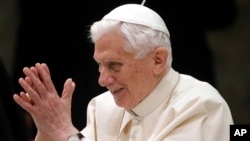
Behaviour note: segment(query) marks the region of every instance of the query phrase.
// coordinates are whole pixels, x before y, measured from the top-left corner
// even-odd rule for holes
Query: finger
[[[32,82],[29,76],[28,78],[27,75],[24,80],[31,86],[33,86]]]
[[[30,70],[38,77],[39,77],[38,70],[34,67],[32,66],[31,68],[30,66]]]
[[[34,103],[30,96],[29,97],[29,93],[26,93],[21,95],[26,95],[21,97],[26,97],[26,98],[32,106],[33,104],[34,106]]]
[[[34,103],[35,103],[39,102],[41,98],[40,97],[40,96],[33,87],[34,86],[32,86],[26,81],[22,78],[21,77],[18,81],[22,88],[28,93],[29,93],[29,97],[31,98]],[[23,95],[22,97],[24,97]]]
[[[20,97],[24,98],[22,99],[24,100],[32,105],[34,105],[34,103],[32,99],[29,95],[29,94],[24,92],[20,92]]]
[[[29,78],[31,77],[25,77],[25,81],[36,91],[37,91],[33,84],[31,79]],[[28,96],[24,96],[30,98],[32,98],[28,95],[27,95],[28,93],[25,94]]]
[[[31,98],[28,93],[23,92],[19,92],[21,93],[19,94],[21,98],[23,98],[24,101],[29,102],[30,102]]]
[[[44,69],[45,69],[48,74],[50,74],[49,68],[48,68],[47,64],[43,63],[41,64]]]
[[[36,76],[39,78],[39,76],[38,72],[36,68],[32,66],[31,68],[30,66],[30,69],[35,75]],[[30,78],[28,77],[25,78],[25,79],[36,91],[35,87],[33,87],[33,84]]]
[[[70,78],[66,80],[64,84],[64,88],[62,94],[62,99],[65,99],[67,103],[67,104],[71,104],[72,98],[73,93],[75,89],[75,84],[72,80],[71,78]]]
[[[24,109],[28,112],[31,113],[32,111],[32,105],[21,97],[19,96],[21,95],[15,94],[13,96],[14,101]]]
[[[37,69],[41,79],[44,85],[49,92],[55,93],[56,91],[56,90],[52,81],[50,73],[48,68],[46,64],[44,63],[41,64],[39,63],[36,64],[36,69]]]
[[[24,74],[31,79],[32,83],[32,87],[31,85],[33,91],[31,92],[30,92],[26,90],[24,91],[28,92],[30,96],[33,100],[35,102],[36,102],[35,99],[32,98],[34,97],[32,96],[37,95],[41,98],[47,97],[46,96],[47,92],[46,88],[43,83],[38,76],[33,73],[30,68],[25,67],[23,70]],[[36,100],[39,100],[38,97]],[[26,85],[26,83],[23,84]]]

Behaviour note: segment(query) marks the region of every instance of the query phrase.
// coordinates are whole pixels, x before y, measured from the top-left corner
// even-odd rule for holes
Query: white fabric
[[[119,141],[119,137],[124,127],[129,120],[134,120],[128,138],[129,141],[208,141],[229,141],[229,130],[230,124],[233,124],[231,113],[227,104],[218,91],[206,82],[202,82],[190,76],[182,74],[180,76],[180,80],[176,88],[173,92],[173,95],[169,102],[171,91],[178,80],[178,73],[172,69],[163,79],[158,85],[154,91],[136,107],[130,111],[126,111],[116,105],[110,92],[106,92],[92,99],[88,106],[87,121],[87,125],[81,132],[87,137],[93,141]]]
[[[90,139],[85,137],[80,140],[82,141],[93,141]]]
[[[153,29],[161,31],[165,33],[169,36],[170,36],[169,32],[162,18],[154,11],[142,5],[136,4],[124,4],[126,5],[122,5],[114,9],[102,18],[105,20],[114,20],[126,22],[136,24],[147,26],[153,28]]]

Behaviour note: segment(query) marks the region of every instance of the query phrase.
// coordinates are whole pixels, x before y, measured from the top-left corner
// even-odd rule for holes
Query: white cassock
[[[125,136],[125,141],[229,141],[230,132],[229,131],[230,126],[233,122],[232,116],[228,105],[218,91],[209,84],[198,80],[188,75],[180,74],[172,69],[171,69],[165,77],[161,81],[149,96],[147,97],[133,109],[130,111],[126,111],[122,108],[117,106],[114,101],[112,94],[108,91],[92,99],[88,105],[87,120],[87,126],[80,132],[91,141],[121,141],[124,136],[123,131],[125,126],[129,123],[128,133]]]

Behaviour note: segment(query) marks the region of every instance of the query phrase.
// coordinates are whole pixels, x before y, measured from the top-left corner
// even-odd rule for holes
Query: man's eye
[[[122,65],[121,63],[113,62],[109,64],[110,69],[114,70],[115,71],[119,71]]]
[[[97,63],[98,67],[99,72],[100,71],[102,66],[101,63]]]

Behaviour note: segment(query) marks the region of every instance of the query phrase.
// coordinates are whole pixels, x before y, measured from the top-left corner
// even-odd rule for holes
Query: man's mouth
[[[124,89],[122,88],[117,89],[110,92],[115,95],[119,93]]]

